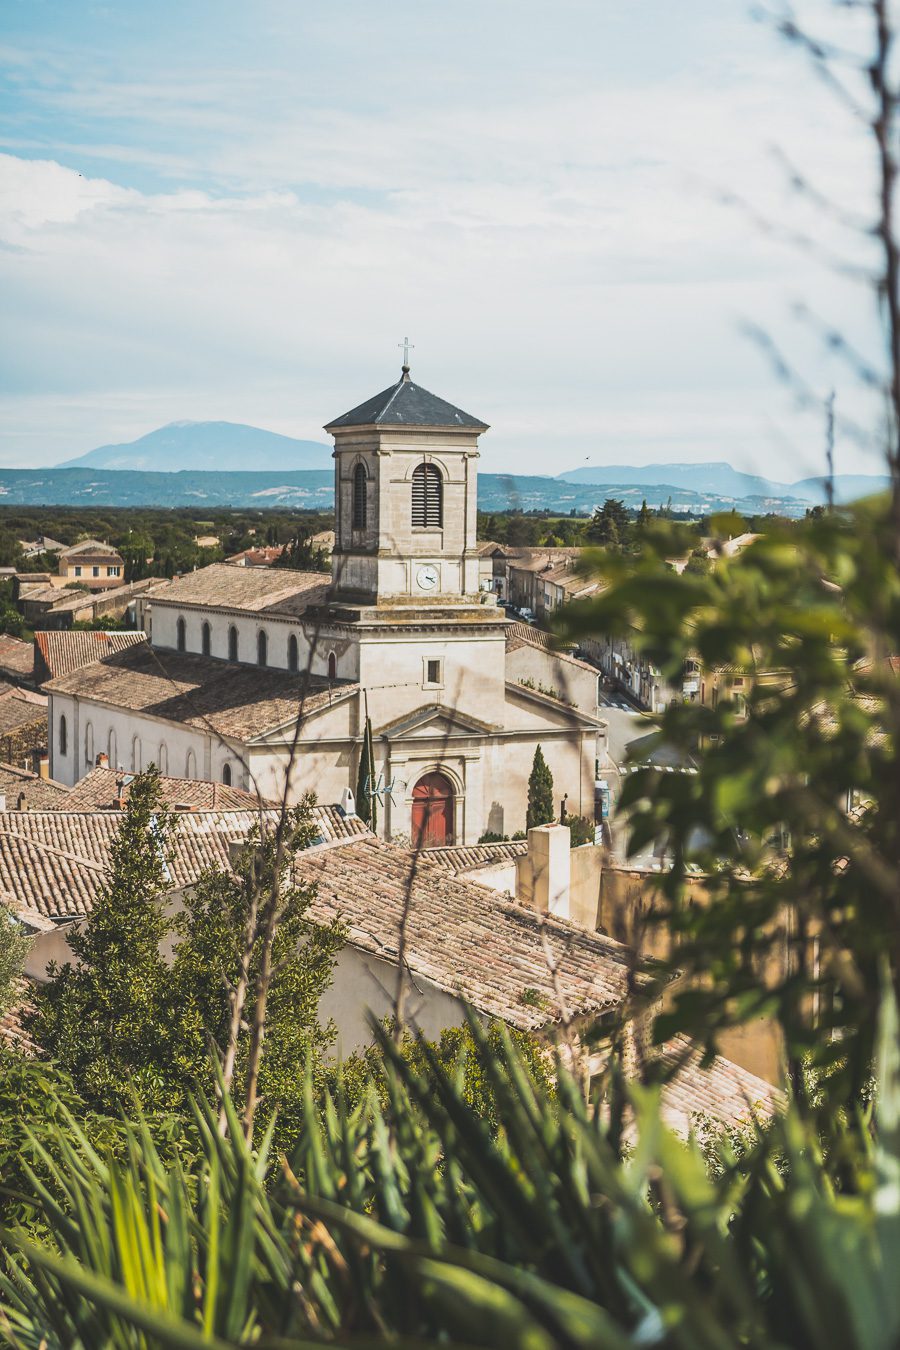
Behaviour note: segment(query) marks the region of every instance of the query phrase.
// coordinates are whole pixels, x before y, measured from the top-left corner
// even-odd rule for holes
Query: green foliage
[[[365,723],[362,748],[357,780],[355,801],[357,814],[374,832],[377,828],[377,800],[372,791],[375,777],[371,722],[367,716]]]
[[[481,835],[478,840],[478,844],[505,842],[509,842],[509,835],[488,830]]]
[[[568,815],[564,823],[569,827],[571,834],[571,847],[576,847],[587,844],[593,844],[595,840],[595,825],[593,820],[587,816]]]
[[[269,1140],[251,1154],[232,1108],[224,1136],[210,1107],[201,1102],[195,1114],[193,1164],[167,1163],[140,1122],[127,1130],[127,1146],[117,1163],[98,1154],[75,1120],[65,1115],[56,1146],[53,1191],[29,1182],[41,1217],[37,1237],[6,1231],[0,1256],[0,1312],[16,1344],[83,1350],[98,1345],[292,1344],[517,1347],[521,1350],[621,1350],[637,1344],[706,1350],[736,1346],[820,1350],[892,1350],[900,1333],[900,1289],[895,1278],[900,1239],[900,1058],[896,1004],[890,993],[882,1003],[877,1110],[868,1127],[842,1139],[839,1190],[811,1128],[793,1108],[769,1128],[748,1131],[740,1160],[724,1145],[713,1177],[698,1146],[679,1141],[661,1125],[659,1087],[628,1089],[635,1130],[626,1162],[616,1124],[598,1102],[586,1103],[560,1061],[555,1062],[556,1094],[503,1032],[491,1040],[473,1019],[465,1037],[478,1060],[481,1088],[473,1093],[459,1062],[421,1041],[411,1054],[380,1030],[381,1075],[351,1099],[341,1083],[316,1106],[309,1074],[302,1133],[281,1176],[270,1168]]]
[[[172,1104],[173,1092],[167,1068],[172,1062],[172,1025],[176,1013],[168,971],[159,947],[173,929],[161,903],[167,887],[166,860],[167,813],[160,807],[158,776],[152,769],[134,781],[123,821],[112,849],[110,882],[98,896],[88,921],[68,937],[77,964],[50,968],[50,983],[41,991],[31,1029],[41,1048],[67,1072],[92,1108],[111,1113],[126,1105],[133,1090],[146,1109],[157,1110]]]
[[[585,538],[589,542],[615,549],[629,545],[632,533],[630,512],[619,499],[608,498],[601,507],[595,509],[592,519],[585,532]]]
[[[232,872],[209,871],[183,897],[183,910],[174,918],[165,909],[167,840],[178,822],[159,806],[158,774],[152,769],[134,779],[113,853],[110,884],[98,897],[88,921],[69,939],[77,964],[50,968],[50,983],[38,993],[31,1030],[41,1049],[65,1071],[91,1110],[108,1114],[131,1111],[135,1100],[151,1115],[185,1110],[189,1093],[198,1084],[211,1093],[210,1046],[223,1052],[229,1038],[231,992],[239,982],[251,904],[261,908],[271,896],[278,909],[272,954],[273,975],[267,987],[266,1032],[259,1072],[263,1119],[278,1111],[281,1136],[296,1134],[300,1090],[299,1065],[328,1046],[332,1033],[318,1025],[317,1002],[331,979],[334,955],[343,941],[339,925],[313,925],[305,916],[315,891],[290,884],[289,871],[292,854],[317,838],[309,797],[287,815],[281,830],[253,831]],[[244,1097],[249,1035],[260,994],[262,936],[257,932],[248,951],[247,990],[232,1084],[237,1101]],[[160,950],[165,943],[175,946],[171,965]]]
[[[272,952],[274,975],[267,993],[264,1053],[260,1069],[259,1086],[265,1121],[277,1110],[276,1142],[294,1139],[300,1127],[303,1082],[300,1070],[307,1060],[324,1053],[333,1039],[333,1029],[320,1027],[317,1012],[320,996],[331,982],[334,960],[345,938],[340,924],[314,924],[305,917],[315,890],[290,883],[290,863],[294,853],[316,842],[317,828],[311,814],[311,798],[290,812],[282,832],[253,830],[232,872],[210,871],[184,897],[184,909],[175,922],[177,940],[170,984],[180,1020],[179,1042],[189,1053],[179,1072],[184,1082],[199,1081],[211,1092],[207,1045],[226,1046],[232,1009],[230,995],[238,981],[251,906],[262,897],[278,894],[278,924]],[[249,994],[244,1010],[245,1023],[252,1024],[260,994],[261,942],[257,941],[249,968]],[[249,1038],[241,1037],[232,1088],[238,1101],[244,1101]]]
[[[555,820],[555,812],[552,774],[544,758],[540,744],[535,751],[528,784],[526,823],[528,829],[541,825],[551,823]]]
[[[331,571],[331,562],[327,553],[313,544],[311,531],[301,531],[286,543],[281,554],[274,562],[273,567],[310,572],[320,572],[327,573]]]
[[[627,563],[606,553],[597,563],[611,584],[601,596],[571,608],[567,634],[628,633],[651,662],[676,681],[688,656],[722,674],[717,704],[678,703],[657,719],[659,742],[687,758],[702,747],[696,776],[639,767],[626,778],[620,805],[630,813],[631,849],[663,843],[674,862],[662,877],[660,914],[676,937],[671,963],[687,976],[656,1031],[661,1039],[680,1029],[713,1046],[724,1028],[769,1013],[781,1022],[798,1099],[806,1096],[799,1063],[808,1052],[817,1070],[835,1075],[830,1094],[853,1102],[868,1083],[877,1007],[877,963],[886,954],[895,988],[900,986],[900,931],[893,919],[900,890],[900,780],[896,729],[900,723],[900,681],[886,656],[900,652],[900,578],[893,514],[884,500],[779,527],[709,573],[677,576],[665,564],[676,539],[658,523],[640,555]],[[707,874],[708,904],[684,904],[691,868]]]

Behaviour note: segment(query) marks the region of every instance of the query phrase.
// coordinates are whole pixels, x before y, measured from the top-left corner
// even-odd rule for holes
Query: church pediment
[[[495,734],[500,728],[454,709],[439,705],[430,705],[418,709],[374,730],[375,737],[388,736],[392,741],[466,734],[485,735]]]

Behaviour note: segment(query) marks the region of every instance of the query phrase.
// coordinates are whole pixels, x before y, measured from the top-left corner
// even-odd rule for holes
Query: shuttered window
[[[367,522],[367,476],[365,466],[359,462],[354,469],[353,480],[352,524],[354,529],[365,529]]]
[[[433,464],[423,464],[417,465],[412,478],[412,526],[420,528],[442,527],[442,480],[440,472]]]

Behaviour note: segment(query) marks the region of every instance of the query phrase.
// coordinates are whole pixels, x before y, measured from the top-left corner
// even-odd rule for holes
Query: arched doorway
[[[413,844],[417,847],[435,847],[453,844],[454,802],[454,789],[449,779],[441,772],[431,772],[422,777],[413,789],[412,818],[412,832]]]

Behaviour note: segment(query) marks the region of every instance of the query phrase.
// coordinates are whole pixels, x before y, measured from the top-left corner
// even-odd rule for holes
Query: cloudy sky
[[[3,328],[0,385],[0,464],[47,464],[180,418],[242,421],[316,440],[325,421],[393,381],[399,370],[398,341],[410,334],[414,379],[491,423],[482,468],[554,473],[583,464],[720,459],[788,481],[822,470],[822,416],[800,406],[745,328],[761,328],[795,361],[813,399],[837,388],[839,470],[878,471],[877,452],[851,428],[872,414],[851,371],[822,344],[818,323],[834,324],[867,355],[877,351],[877,326],[866,287],[828,264],[867,262],[864,243],[822,207],[792,190],[783,155],[847,212],[867,213],[872,159],[858,125],[766,25],[753,21],[743,0],[406,0],[107,0],[5,0],[0,11],[0,286]],[[831,0],[809,0],[808,15],[833,23]],[[841,42],[860,42],[842,15]],[[797,234],[815,239],[816,251],[789,242]]]

